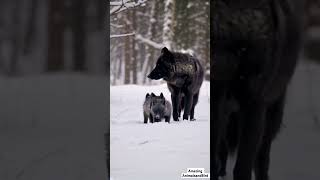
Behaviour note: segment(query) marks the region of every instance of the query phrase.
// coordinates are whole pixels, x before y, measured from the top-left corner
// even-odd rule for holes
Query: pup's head
[[[155,67],[152,71],[147,77],[151,79],[156,80],[163,78],[165,80],[166,80],[170,79],[173,75],[174,71],[173,69],[174,59],[174,55],[165,47],[161,50],[161,54],[158,59]]]
[[[165,113],[165,99],[162,93],[161,92],[160,96],[153,96],[153,98],[151,104],[151,113],[154,118],[154,119],[156,122],[160,122],[164,117]]]

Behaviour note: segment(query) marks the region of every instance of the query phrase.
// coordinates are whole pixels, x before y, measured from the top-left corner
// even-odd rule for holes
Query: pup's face
[[[154,96],[153,94],[151,105],[151,113],[154,118],[156,122],[160,122],[164,117],[165,109],[165,99],[162,93],[161,92],[160,96]]]
[[[174,56],[166,47],[162,49],[160,57],[158,59],[155,67],[147,77],[153,80],[158,80],[162,78],[165,80],[168,80],[173,74],[173,70],[172,66],[174,62]]]
[[[164,113],[165,109],[164,105],[160,104],[157,104],[153,106],[152,105],[152,109],[151,113],[154,118],[154,119],[156,122],[160,122],[162,118],[163,120],[164,116]]]

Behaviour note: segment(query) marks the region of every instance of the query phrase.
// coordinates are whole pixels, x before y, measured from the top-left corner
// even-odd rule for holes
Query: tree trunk
[[[155,30],[156,22],[156,16],[157,12],[156,5],[156,1],[153,1],[149,2],[153,4],[151,6],[150,17],[150,23],[148,28],[147,37],[149,39],[153,41],[154,41],[154,35],[156,34]],[[154,53],[154,49],[148,45],[146,45],[146,55],[147,53],[144,63],[143,61],[142,70],[142,75],[146,75],[147,77],[147,71],[149,68],[147,67],[151,67],[153,64]],[[143,83],[146,83],[147,78],[143,78]]]
[[[163,37],[163,42],[164,46],[168,48],[168,49],[172,49],[173,35],[174,18],[175,4],[175,0],[167,0],[165,1],[164,18]]]
[[[73,40],[73,56],[74,70],[79,72],[83,71],[87,71],[86,58],[86,50],[85,46],[86,44],[85,21],[86,13],[85,4],[85,0],[73,0],[73,11],[72,16],[73,16],[72,20],[73,26],[72,24]]]
[[[20,55],[20,32],[20,16],[21,7],[18,0],[15,0],[13,5],[12,14],[13,19],[12,34],[12,52],[10,62],[9,70],[8,74],[11,75],[15,75],[17,72],[17,67]]]
[[[124,63],[125,69],[124,68],[125,72],[124,83],[126,84],[130,84],[131,82],[131,49],[131,45],[130,36],[126,37],[124,37],[125,49],[124,54],[125,52],[125,59]],[[131,30],[130,26],[131,26],[130,18],[130,14],[127,13],[124,17],[125,18],[127,23],[126,24],[126,32],[130,32]]]
[[[36,13],[38,6],[38,0],[31,0],[31,4],[30,13],[27,22],[27,31],[25,35],[24,46],[23,54],[25,55],[31,52],[32,46],[32,41],[34,41],[35,37],[36,19]]]
[[[131,62],[132,76],[132,80],[133,84],[137,84],[137,54],[138,54],[136,50],[136,41],[134,37],[135,36],[132,36],[130,37],[132,46],[131,49],[132,53],[131,58]],[[133,32],[135,30],[137,29],[136,18],[136,11],[131,11],[131,18],[132,24],[131,28]]]
[[[64,64],[64,27],[65,23],[63,17],[64,19],[64,0],[49,0],[48,7],[49,11],[48,12],[48,57],[47,70],[50,71],[58,71],[63,70]]]

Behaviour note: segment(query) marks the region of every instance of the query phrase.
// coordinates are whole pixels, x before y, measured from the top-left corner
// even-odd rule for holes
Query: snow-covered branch
[[[122,25],[110,23],[110,26],[117,28],[123,28],[125,26],[123,25]]]
[[[141,41],[141,42],[153,47],[157,49],[161,49],[165,46],[164,45],[153,41],[149,39],[143,37],[139,34],[138,33],[135,37],[135,39]]]
[[[119,1],[114,1],[110,2],[110,6],[113,6],[110,11],[110,15],[111,15],[122,12],[122,11],[132,8],[140,6],[145,6],[145,4],[147,0],[140,0],[136,1],[132,0],[117,0]]]
[[[110,35],[110,38],[114,38],[123,37],[135,35],[135,32],[131,33],[123,34],[114,35]]]

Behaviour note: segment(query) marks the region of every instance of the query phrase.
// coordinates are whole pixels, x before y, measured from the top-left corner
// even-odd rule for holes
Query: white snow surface
[[[181,173],[186,172],[188,168],[205,168],[205,172],[210,172],[210,82],[204,82],[201,88],[199,101],[195,110],[195,115],[196,121],[182,121],[174,122],[171,116],[171,124],[163,122],[143,124],[143,112],[142,107],[146,93],[154,92],[158,96],[162,91],[165,97],[171,102],[171,97],[166,84],[150,86],[127,85],[115,86],[111,86],[110,92],[111,96],[110,102],[111,106],[110,112],[111,116],[110,133],[110,141],[111,145],[110,149],[111,177],[115,180],[142,180],[146,179],[159,180],[173,180],[180,179]]]
[[[14,78],[0,78],[0,180],[88,180],[94,180],[105,179],[105,159],[103,134],[108,127],[107,118],[108,103],[107,90],[109,86],[104,77],[88,76],[76,74],[53,74],[30,77]],[[205,82],[201,90],[200,99],[195,112],[196,121],[192,122],[188,121],[173,122],[169,124],[163,122],[151,124],[143,124],[142,105],[146,92],[163,93],[168,100],[170,95],[165,85],[147,86],[130,85],[126,86],[111,86],[111,107],[111,174],[113,180],[180,179],[180,175],[189,167],[203,167],[209,173],[209,115],[209,83]],[[272,147],[270,173],[270,180],[299,180],[303,179],[314,180],[320,179],[319,165],[320,159],[320,125],[319,121],[320,113],[320,65],[312,63],[301,62],[298,67],[288,90],[287,104],[284,117],[283,127]],[[233,162],[232,158],[229,163],[227,180],[231,180]]]
[[[88,76],[77,74],[53,74],[30,77],[14,78],[4,78],[0,77],[0,167],[0,180],[94,180],[107,179],[106,166],[104,134],[108,128],[106,111],[108,107],[107,95],[106,90],[109,87],[104,77]]]

